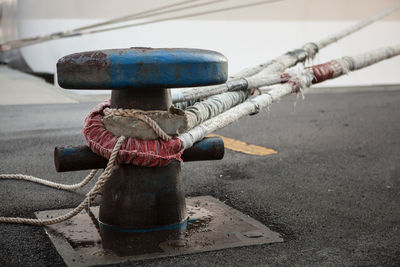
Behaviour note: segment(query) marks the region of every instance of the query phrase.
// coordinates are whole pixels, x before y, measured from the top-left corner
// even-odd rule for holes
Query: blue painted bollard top
[[[71,54],[60,59],[57,64],[58,83],[62,88],[77,89],[104,89],[145,88],[169,88],[210,85],[223,83],[227,80],[228,66],[227,60],[222,54],[208,50],[179,48],[175,49],[130,48],[128,49],[115,49],[94,51]]]

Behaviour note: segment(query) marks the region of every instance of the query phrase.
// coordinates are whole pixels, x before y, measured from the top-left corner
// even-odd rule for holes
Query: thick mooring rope
[[[126,137],[120,136],[115,146],[108,161],[107,166],[92,189],[87,193],[85,199],[75,208],[69,212],[61,216],[49,219],[41,220],[43,219],[36,219],[16,217],[0,217],[0,222],[5,223],[25,224],[38,226],[49,225],[59,223],[67,220],[75,216],[81,212],[84,208],[88,207],[98,194],[101,193],[104,186],[113,173],[115,160]],[[62,187],[68,188],[69,185],[58,184],[50,181],[46,181],[39,178],[31,177],[35,179],[22,179],[33,182],[37,182],[44,185],[57,188],[63,189]],[[96,172],[93,170],[88,177],[86,177],[80,184],[84,185],[84,182],[89,182],[88,178],[93,174],[93,178]],[[21,179],[21,177],[13,178],[13,175],[9,175],[9,176],[3,179]],[[73,188],[77,185],[70,185],[71,188]],[[65,190],[71,190],[70,188]]]
[[[177,137],[182,140],[185,149],[190,148],[194,143],[203,139],[208,134],[227,126],[236,121],[248,115],[253,114],[277,101],[282,97],[294,93],[301,92],[304,88],[328,79],[332,79],[345,74],[350,71],[358,70],[369,66],[383,60],[400,55],[400,45],[381,48],[354,56],[349,56],[334,60],[327,63],[314,66],[310,68],[300,68],[300,70],[290,70],[281,75],[287,77],[287,83],[276,85],[264,90],[262,94],[242,103],[230,108],[226,111],[207,120],[185,133]]]
[[[285,82],[280,82],[282,83],[292,85],[293,90],[297,90],[296,87],[301,89],[309,87],[313,84],[320,83],[326,80],[332,79],[346,74],[352,71],[358,70],[369,66],[381,61],[400,55],[400,43],[399,45],[380,48],[375,50],[353,56],[347,56],[324,63],[305,68],[304,67],[298,68],[293,68],[280,75],[285,78]],[[269,88],[261,90],[268,93]]]
[[[193,105],[188,107],[184,110],[186,115],[188,119],[188,130],[189,130],[203,122],[222,113],[239,104],[244,102],[251,95],[249,90],[238,90],[240,91],[228,92],[216,95],[210,97],[205,100],[197,102]],[[248,88],[254,89],[266,86],[289,81],[290,77],[287,73],[282,74],[271,74],[264,77],[260,77],[255,79],[251,78],[248,78],[249,84]],[[299,70],[305,72],[306,70],[302,69],[304,70]]]
[[[327,63],[314,66],[311,69],[302,67],[290,69],[282,73],[266,75],[262,77],[252,77],[248,78],[249,88],[256,88],[268,86],[275,84],[288,82],[294,86],[300,86],[299,88],[307,87],[314,83],[321,82],[327,79],[337,77],[345,73],[363,68],[385,59],[390,58],[399,54],[399,46],[391,46],[364,53],[351,57],[345,57],[331,61]],[[248,91],[240,91],[228,92],[213,96],[206,99],[186,108],[185,113],[188,119],[188,130],[216,116],[245,101],[251,93]],[[304,80],[305,75],[310,83],[302,84],[298,81]],[[270,90],[268,88],[264,92]]]
[[[251,89],[250,83],[262,80],[266,81],[266,84],[272,84],[274,78],[270,75],[277,73],[284,71],[284,70],[308,59],[312,59],[319,51],[327,46],[344,38],[387,16],[400,9],[400,4],[393,7],[357,23],[345,29],[316,42],[309,42],[298,48],[288,52],[274,59],[250,68],[246,68],[237,74],[231,77],[229,81],[225,84],[214,86],[210,86],[190,88],[175,89],[174,92],[172,101],[175,103],[196,100],[223,93],[224,92]],[[268,82],[267,82],[268,78],[272,79]]]

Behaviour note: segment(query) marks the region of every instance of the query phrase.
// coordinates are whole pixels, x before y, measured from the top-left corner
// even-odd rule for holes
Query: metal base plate
[[[49,236],[57,250],[68,266],[85,266],[118,263],[122,262],[181,255],[237,247],[282,242],[284,241],[279,234],[272,231],[261,223],[238,211],[233,209],[214,198],[209,196],[186,198],[189,221],[187,228],[183,231],[179,239],[169,240],[159,243],[157,248],[154,248],[154,252],[143,252],[133,251],[132,256],[119,256],[110,250],[104,249],[97,222],[93,215],[97,217],[99,207],[92,207],[92,217],[85,210],[73,218],[62,223],[45,227],[46,232]],[[67,213],[69,209],[36,212],[36,216],[41,219],[55,217]],[[143,238],[147,238],[145,233]]]

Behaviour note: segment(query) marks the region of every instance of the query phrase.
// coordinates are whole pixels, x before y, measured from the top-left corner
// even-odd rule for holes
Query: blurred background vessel
[[[351,1],[341,0],[284,0],[263,5],[169,21],[76,37],[51,41],[24,47],[3,53],[1,60],[14,68],[38,74],[51,80],[55,72],[57,59],[73,52],[110,48],[141,47],[187,47],[209,49],[221,52],[229,59],[229,73],[234,74],[242,69],[268,60],[310,41],[315,41],[334,33],[359,21],[399,3],[399,0],[355,0]],[[104,0],[0,0],[0,42],[53,33],[91,24],[177,2],[179,0],[153,0],[141,1],[119,0],[110,1]],[[326,48],[314,59],[314,64],[347,55],[352,55],[387,45],[400,43],[400,11],[389,16],[344,39],[340,42]],[[397,57],[339,79],[326,82],[323,86],[354,86],[400,84],[400,58]],[[173,14],[179,15],[243,4],[250,1],[229,0],[191,10],[181,11]],[[149,18],[117,24],[121,25],[155,19]],[[154,18],[166,17],[162,14]]]

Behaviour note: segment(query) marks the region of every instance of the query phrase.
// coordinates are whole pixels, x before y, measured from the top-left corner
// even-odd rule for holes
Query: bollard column
[[[171,105],[170,87],[200,86],[224,83],[227,78],[227,59],[217,52],[195,49],[163,49],[131,48],[129,49],[96,51],[73,54],[60,59],[57,66],[60,87],[74,89],[112,89],[111,100],[111,108],[138,109],[147,111],[158,110],[167,111]],[[179,161],[173,160],[167,166],[154,168],[155,167],[135,166],[122,164],[114,172],[104,187],[100,204],[99,223],[103,245],[120,255],[127,255],[156,252],[160,250],[158,245],[164,241],[178,236],[185,228],[187,219],[184,192],[180,173],[181,167]]]
[[[181,174],[181,167],[179,161],[173,160],[168,166],[153,168],[122,164],[115,170],[104,188],[100,203],[99,222],[104,246],[113,250],[121,255],[131,255],[137,253],[149,253],[158,251],[158,244],[170,238],[177,238],[185,227],[186,213],[186,206]],[[133,92],[112,90],[111,107],[116,108],[150,110],[168,110],[172,103],[169,90],[161,89],[144,89]],[[169,226],[173,229],[163,231],[151,231],[162,227]]]

